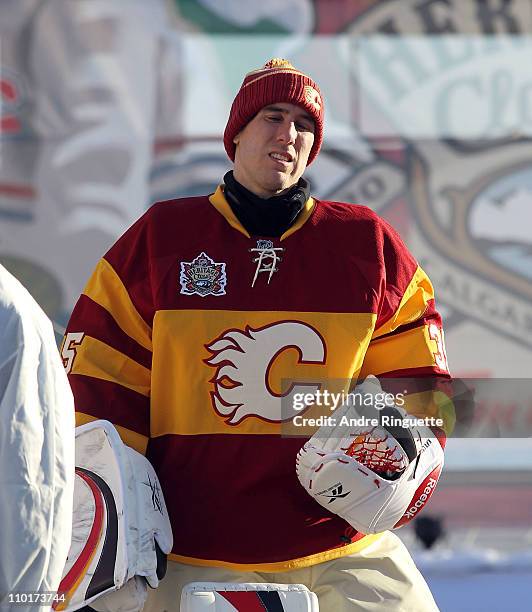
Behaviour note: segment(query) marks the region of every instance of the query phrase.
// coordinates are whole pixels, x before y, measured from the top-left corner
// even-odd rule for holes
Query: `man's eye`
[[[306,131],[311,132],[313,131],[313,127],[308,124],[304,123],[296,123],[296,128],[300,131]]]
[[[277,122],[282,121],[282,116],[278,115],[271,115],[266,117],[271,121],[275,121]]]

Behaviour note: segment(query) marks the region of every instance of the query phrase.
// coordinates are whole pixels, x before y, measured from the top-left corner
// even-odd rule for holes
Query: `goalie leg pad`
[[[212,610],[218,612],[235,612],[241,610],[267,610],[289,612],[319,612],[317,596],[303,585],[299,584],[243,583],[189,583],[182,589],[180,612],[198,612],[206,610]]]
[[[122,591],[134,592],[138,601],[138,584],[145,585],[145,580],[155,589],[162,574],[159,562],[171,551],[173,541],[170,523],[158,479],[149,461],[137,452],[123,444],[114,426],[109,422],[99,420],[76,428],[76,473],[74,499],[72,543],[58,592],[64,595],[64,601],[56,605],[55,610],[76,611],[99,597],[109,597],[125,585],[135,583],[136,588]]]

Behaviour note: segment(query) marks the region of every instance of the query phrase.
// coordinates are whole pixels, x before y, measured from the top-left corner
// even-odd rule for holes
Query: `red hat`
[[[266,63],[263,68],[251,72],[247,74],[233,102],[224,134],[224,146],[229,157],[233,162],[235,158],[235,146],[233,139],[264,106],[281,102],[291,103],[305,109],[312,117],[315,125],[314,142],[308,159],[307,166],[311,163],[317,155],[321,147],[323,136],[323,101],[317,84],[309,77],[295,68],[285,59],[274,58]]]

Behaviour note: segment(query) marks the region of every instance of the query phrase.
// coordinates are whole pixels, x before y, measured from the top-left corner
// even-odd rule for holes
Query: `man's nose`
[[[297,136],[297,130],[293,121],[287,120],[282,122],[279,126],[278,135],[278,140],[281,142],[285,142],[289,144],[295,143]]]

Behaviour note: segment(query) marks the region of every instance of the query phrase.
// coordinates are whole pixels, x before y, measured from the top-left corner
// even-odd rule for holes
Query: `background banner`
[[[532,9],[526,0],[458,2],[303,0],[264,3],[224,0],[151,0],[20,0],[0,3],[0,261],[29,288],[54,321],[59,336],[94,264],[116,239],[153,201],[213,191],[230,165],[221,138],[231,102],[245,73],[274,56],[287,57],[319,82],[326,101],[325,139],[321,154],[306,174],[317,197],[369,205],[395,225],[433,281],[445,324],[448,359],[454,376],[474,378],[529,378],[532,361],[532,177],[530,134],[532,127],[532,83],[526,59],[532,57]]]

